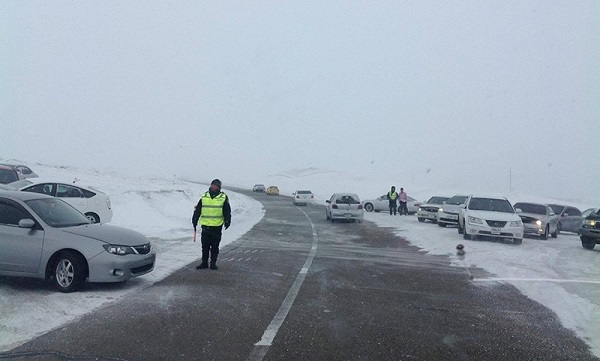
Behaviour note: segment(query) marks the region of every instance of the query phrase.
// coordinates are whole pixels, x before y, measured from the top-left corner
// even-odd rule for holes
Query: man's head
[[[391,189],[392,192],[394,192],[396,188],[394,187],[396,186],[392,186]]]
[[[215,179],[211,182],[210,189],[212,191],[217,191],[221,189],[221,181],[219,179]]]
[[[403,188],[400,188],[400,191],[403,192]]]

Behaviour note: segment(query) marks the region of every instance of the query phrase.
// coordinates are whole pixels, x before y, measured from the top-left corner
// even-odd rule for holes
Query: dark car
[[[1,165],[0,166],[0,184],[8,184],[16,181],[20,179],[19,174],[15,169],[9,166]]]
[[[13,169],[17,172],[19,179],[34,178],[38,177],[38,175],[34,172],[27,166],[22,164],[4,163],[0,163],[0,165],[9,167]]]
[[[594,213],[590,213],[585,219],[578,231],[583,247],[590,250],[594,248],[596,244],[600,244],[600,210]]]
[[[567,231],[577,233],[583,221],[582,212],[576,207],[558,204],[549,204],[549,205],[558,217],[558,226],[557,233],[560,233],[562,231]]]

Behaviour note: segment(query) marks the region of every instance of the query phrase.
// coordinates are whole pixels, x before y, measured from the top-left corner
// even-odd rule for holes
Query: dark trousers
[[[202,263],[208,264],[209,255],[210,257],[211,264],[215,264],[217,260],[219,252],[219,245],[221,240],[222,232],[222,226],[212,227],[206,226],[202,226],[201,240],[202,248]]]
[[[408,215],[407,202],[404,202],[400,201],[400,205],[399,210],[400,215],[402,215],[404,213],[406,215]]]
[[[389,203],[390,215],[396,215],[397,207],[396,202],[391,202]]]

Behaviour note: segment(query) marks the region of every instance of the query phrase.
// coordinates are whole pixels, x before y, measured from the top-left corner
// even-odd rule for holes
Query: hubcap
[[[72,263],[66,259],[62,259],[58,264],[56,268],[56,279],[58,284],[62,287],[68,287],[72,283],[74,276],[74,268]]]

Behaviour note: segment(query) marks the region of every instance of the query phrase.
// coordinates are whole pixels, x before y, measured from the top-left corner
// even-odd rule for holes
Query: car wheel
[[[425,222],[425,219],[421,217],[418,217],[418,221],[421,222]]]
[[[326,220],[328,220],[329,222],[330,218],[330,217],[328,213],[327,212],[326,210]]]
[[[545,229],[543,234],[541,235],[541,239],[544,240],[546,240],[548,238],[549,232],[549,225],[547,225]]]
[[[557,238],[558,234],[558,229],[554,229],[556,230],[552,233],[551,232],[551,237],[553,238]]]
[[[88,219],[92,223],[100,223],[100,219],[98,215],[94,213],[89,212],[85,214]]]
[[[466,228],[464,224],[463,223],[463,228],[462,226],[463,232],[463,239],[468,240],[472,239],[471,238],[471,235],[468,234]],[[460,225],[459,226],[460,228]]]
[[[523,244],[522,243],[522,238],[514,238],[513,241],[514,244],[517,245]]]
[[[560,234],[562,227],[561,223],[559,222],[557,226],[556,234],[558,234],[556,235]]]
[[[437,223],[439,227],[446,227],[446,224],[444,222],[440,222],[438,221]]]
[[[457,225],[458,234],[464,234],[464,229],[459,222]]]
[[[368,212],[372,212],[374,208],[372,203],[367,203],[364,205],[364,209]]]
[[[64,251],[55,258],[52,269],[52,282],[54,286],[58,291],[66,293],[77,291],[82,288],[87,276],[87,266],[85,261],[81,255],[72,251]]]

